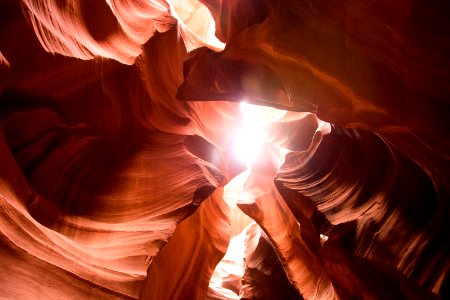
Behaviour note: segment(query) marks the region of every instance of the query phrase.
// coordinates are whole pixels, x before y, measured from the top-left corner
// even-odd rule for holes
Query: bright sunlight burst
[[[280,110],[274,108],[250,104],[244,101],[240,103],[240,108],[244,123],[243,122],[243,127],[237,135],[233,148],[235,154],[239,160],[249,166],[255,159],[262,145],[266,142],[267,134],[265,131],[266,127],[271,123],[280,119],[286,114],[286,111]]]

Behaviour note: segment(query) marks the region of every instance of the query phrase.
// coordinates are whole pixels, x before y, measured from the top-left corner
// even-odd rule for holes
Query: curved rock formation
[[[0,298],[10,299],[450,299],[449,133],[450,91],[450,6],[444,1],[389,1],[221,0],[107,0],[103,1],[5,0],[0,3]],[[239,151],[246,151],[248,161],[239,160]]]

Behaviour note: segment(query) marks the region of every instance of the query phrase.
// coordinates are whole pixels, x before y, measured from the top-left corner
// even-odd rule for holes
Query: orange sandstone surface
[[[450,299],[450,4],[442,0],[425,1],[249,0],[1,0],[0,9],[0,299],[274,299]]]

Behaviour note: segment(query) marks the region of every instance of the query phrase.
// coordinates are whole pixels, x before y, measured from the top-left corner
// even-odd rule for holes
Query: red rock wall
[[[185,26],[179,10],[199,7],[199,3],[167,1],[113,0],[109,1],[3,0],[0,6],[0,296],[7,299],[248,299],[449,299],[449,219],[450,6],[444,1],[302,1],[237,1],[202,0],[216,22],[216,35],[226,45],[222,52],[194,31],[194,26]],[[268,127],[265,148],[254,164],[235,207],[224,200],[223,187],[246,168],[232,154],[233,139],[244,122],[237,102],[244,101],[291,111]],[[245,227],[234,214],[239,209],[254,221],[242,234],[241,272],[231,269],[227,255],[216,278],[214,271],[224,255],[233,251],[232,230]],[[279,149],[287,153],[280,160]]]

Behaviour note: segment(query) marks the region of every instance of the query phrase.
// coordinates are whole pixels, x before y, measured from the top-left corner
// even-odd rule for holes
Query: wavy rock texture
[[[224,255],[230,240],[231,229],[229,221],[229,208],[223,200],[223,188],[218,188],[211,196],[202,203],[197,211],[189,218],[180,223],[170,241],[162,250],[149,267],[147,277],[144,283],[140,299],[204,299],[207,293],[209,282],[215,267]],[[171,276],[160,276],[167,272],[173,272]]]
[[[381,290],[363,276],[354,274],[361,284],[370,286],[359,288],[369,290],[355,291],[359,289],[342,279],[342,272],[351,273],[341,266],[340,252],[352,255],[365,263],[356,263],[354,271],[364,273],[374,273],[373,277],[388,276],[383,274],[388,271],[398,277],[397,270],[433,290],[438,289],[447,271],[447,249],[430,247],[434,243],[446,245],[448,224],[443,208],[439,208],[439,197],[448,198],[446,194],[438,195],[429,177],[413,162],[374,134],[366,131],[344,129],[335,127],[329,135],[317,134],[309,151],[289,153],[285,163],[275,178],[276,184],[287,203],[301,224],[309,224],[308,236],[310,241],[321,232],[329,232],[331,241],[325,243],[322,255],[327,272],[336,286],[345,285],[346,290],[341,298],[362,298],[367,294],[377,298],[410,297],[416,293],[406,290],[417,288],[413,285],[405,287],[406,291],[396,291],[401,287],[386,284],[385,290]],[[434,276],[424,275],[429,272],[420,268],[427,256],[416,253],[430,254],[427,260],[427,266],[433,265]],[[427,283],[420,281],[425,277],[429,278]],[[360,267],[365,271],[356,271]]]
[[[216,0],[188,1],[98,0],[2,0],[0,6],[0,297],[7,299],[446,299],[450,298],[449,134],[450,64],[450,5],[445,1],[393,1]],[[251,164],[237,160],[234,151],[238,134],[247,123],[238,102],[244,101],[289,111],[265,123],[265,141]]]
[[[251,224],[246,233],[245,246],[245,251],[246,264],[243,285],[240,291],[240,299],[303,299],[290,283],[288,278],[284,272],[283,269],[267,235],[255,224]]]
[[[259,162],[260,164],[250,175],[244,187],[245,191],[251,194],[251,198],[244,201],[240,200],[237,204],[242,211],[257,222],[267,233],[270,237],[282,264],[294,286],[306,299],[338,299],[331,282],[321,264],[318,258],[308,247],[301,237],[301,224],[299,224],[281,196],[274,187],[273,180],[276,170],[270,162],[270,155],[267,155]]]

